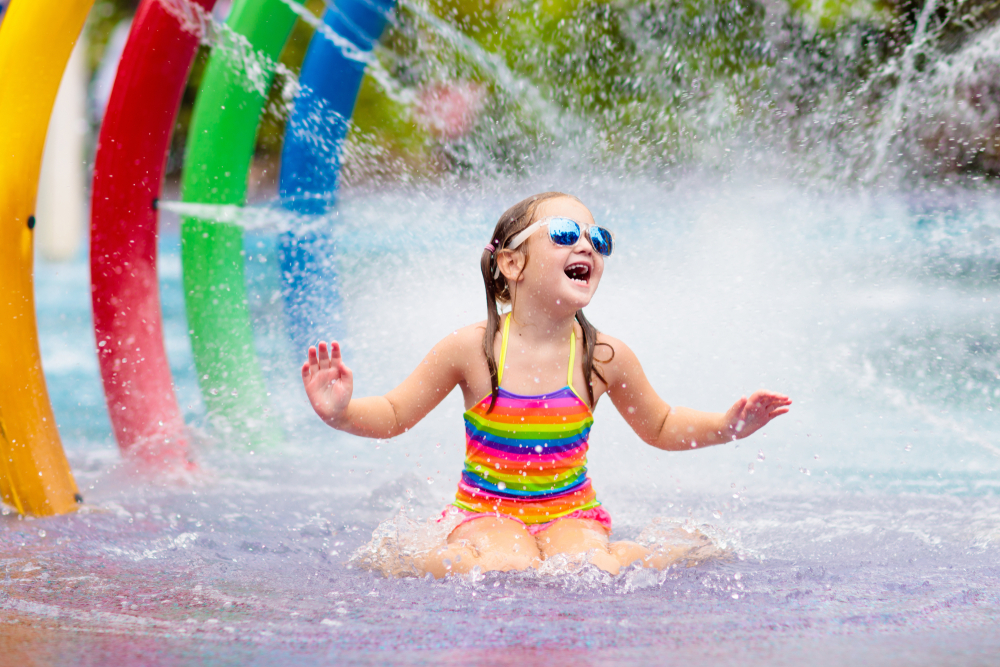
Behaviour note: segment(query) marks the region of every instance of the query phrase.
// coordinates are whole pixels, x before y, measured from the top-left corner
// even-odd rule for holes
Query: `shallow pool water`
[[[702,525],[733,547],[729,557],[667,572],[628,570],[613,579],[587,567],[555,575],[512,573],[443,580],[387,579],[350,562],[380,524],[400,514],[419,521],[437,515],[453,495],[462,459],[461,399],[453,394],[416,429],[390,442],[366,441],[327,430],[311,413],[299,387],[296,353],[286,345],[272,233],[260,229],[247,235],[248,282],[262,360],[288,441],[278,449],[257,449],[216,438],[198,395],[184,319],[176,228],[166,219],[160,259],[167,342],[179,398],[194,433],[199,473],[167,482],[145,478],[120,463],[104,407],[90,327],[87,259],[35,268],[45,372],[67,451],[86,503],[74,516],[23,520],[7,510],[0,519],[0,628],[6,650],[52,664],[186,664],[460,663],[507,664],[668,664],[710,659],[713,664],[995,664],[1000,649],[1000,348],[1000,217],[997,198],[970,192],[911,195],[809,193],[768,180],[687,179],[671,186],[562,176],[532,186],[575,191],[616,234],[619,246],[588,315],[600,329],[624,340],[637,352],[659,393],[670,403],[717,411],[759,386],[786,392],[796,400],[792,412],[747,441],[695,452],[662,453],[641,444],[608,403],[599,405],[591,439],[590,474],[621,538],[634,537],[658,517]],[[444,334],[484,316],[478,255],[500,211],[532,188],[495,182],[490,188],[349,195],[339,213],[343,311],[330,317],[362,395],[390,389]]]

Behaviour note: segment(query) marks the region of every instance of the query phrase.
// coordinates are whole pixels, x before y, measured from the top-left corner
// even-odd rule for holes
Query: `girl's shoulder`
[[[621,340],[609,335],[602,331],[598,331],[597,336],[597,346],[598,350],[603,347],[615,349],[619,347],[624,347],[624,344]]]
[[[483,337],[486,329],[486,321],[483,320],[455,330],[441,339],[435,348],[443,352],[464,355],[478,351],[482,354]]]
[[[597,339],[597,343],[594,352],[594,357],[595,363],[601,364],[604,368],[613,368],[635,360],[635,355],[628,345],[619,339],[602,332],[598,332]]]

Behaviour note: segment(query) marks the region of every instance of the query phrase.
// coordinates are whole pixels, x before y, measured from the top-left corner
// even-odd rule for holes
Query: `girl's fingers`
[[[757,391],[752,397],[752,403],[757,407],[769,409],[773,407],[791,405],[792,402],[790,398],[784,395],[763,391]]]
[[[319,368],[319,363],[317,349],[314,347],[310,347],[308,353],[308,364],[311,373],[318,372]]]
[[[327,343],[324,341],[320,341],[318,345],[318,355],[320,368],[325,369],[330,367],[330,358],[328,352]]]
[[[340,374],[344,375],[349,372],[346,366],[343,362],[342,353],[340,345],[337,341],[332,341],[330,345],[330,352],[331,368],[337,369]]]

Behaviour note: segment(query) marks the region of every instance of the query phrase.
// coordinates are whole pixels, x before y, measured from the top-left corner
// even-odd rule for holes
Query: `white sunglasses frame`
[[[601,227],[595,224],[591,225],[582,223],[566,216],[548,216],[533,223],[514,236],[510,244],[504,249],[509,250],[515,250],[521,245],[542,226],[554,219],[564,219],[569,220],[575,223],[580,227],[581,237],[587,234],[587,230],[592,227]],[[498,278],[500,274],[499,265],[497,264],[494,274],[494,278]],[[612,235],[612,249],[614,246],[614,233],[609,230],[605,230]],[[588,235],[587,238],[589,243],[593,244]]]

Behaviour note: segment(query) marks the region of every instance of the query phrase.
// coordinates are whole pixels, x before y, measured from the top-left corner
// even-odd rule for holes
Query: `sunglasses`
[[[542,226],[547,226],[550,240],[557,245],[564,246],[573,246],[579,241],[582,231],[582,225],[574,220],[564,217],[548,217],[540,220],[530,225],[513,238],[508,248],[514,250],[522,244],[538,229]],[[595,225],[587,225],[586,230],[587,238],[596,252],[605,257],[611,256],[614,248],[614,236],[608,229]]]

